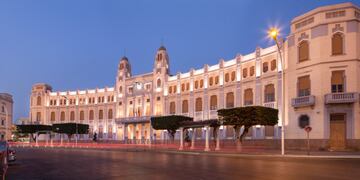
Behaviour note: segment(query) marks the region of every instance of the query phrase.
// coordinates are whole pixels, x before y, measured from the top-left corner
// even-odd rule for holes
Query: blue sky
[[[253,52],[257,46],[265,47],[271,45],[270,41],[265,38],[267,28],[272,25],[277,24],[283,27],[283,36],[288,34],[291,19],[319,6],[344,2],[339,0],[274,0],[183,0],[131,0],[127,1],[113,0],[104,1],[96,0],[33,0],[1,0],[0,5],[0,92],[8,92],[14,96],[14,120],[20,117],[28,116],[29,104],[29,97],[32,84],[39,82],[44,82],[50,84],[54,90],[72,90],[110,86],[114,84],[118,61],[124,54],[124,48],[131,63],[133,74],[139,74],[151,71],[156,51],[163,41],[168,51],[170,58],[171,73],[185,72],[192,68],[199,68],[206,64],[217,64],[220,58],[231,59],[237,54],[247,54]],[[360,0],[351,2],[360,5]]]

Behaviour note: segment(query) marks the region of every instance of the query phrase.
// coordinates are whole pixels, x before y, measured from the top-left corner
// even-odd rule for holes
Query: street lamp
[[[284,75],[285,63],[282,57],[281,48],[278,41],[279,31],[279,29],[275,28],[270,28],[268,32],[268,36],[274,40],[276,44],[280,59],[281,65],[281,80],[282,86],[281,93],[282,91],[282,96],[281,101],[282,99],[281,107],[282,105],[281,116],[281,120],[282,124],[281,131],[281,155],[284,155],[285,153],[285,91],[284,93],[285,87],[284,80],[285,76]]]

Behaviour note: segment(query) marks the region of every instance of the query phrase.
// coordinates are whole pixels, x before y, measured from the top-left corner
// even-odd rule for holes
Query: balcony
[[[264,107],[273,108],[277,108],[276,102],[265,102],[263,105]]]
[[[218,115],[218,114],[217,110],[210,110],[210,119],[217,119]]]
[[[309,96],[297,97],[292,99],[292,105],[294,108],[301,107],[311,106],[315,105],[315,96],[311,95]]]
[[[194,120],[202,120],[203,118],[203,111],[197,111],[199,112],[195,112]]]
[[[359,96],[358,93],[350,92],[344,92],[342,93],[334,93],[326,94],[325,97],[325,104],[340,104],[353,103],[357,101]]]

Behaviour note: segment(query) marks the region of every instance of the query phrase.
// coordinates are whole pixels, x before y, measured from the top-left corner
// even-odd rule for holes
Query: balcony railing
[[[181,115],[185,116],[189,116],[189,113],[182,113]]]
[[[217,110],[210,110],[210,119],[217,119],[218,115]]]
[[[199,112],[195,112],[195,116],[194,119],[198,120],[202,120],[203,118],[203,111],[197,111]]]
[[[296,108],[296,107],[300,107],[311,106],[315,105],[315,96],[311,95],[310,96],[306,96],[294,98],[292,100],[292,106]]]
[[[334,104],[349,103],[353,103],[357,101],[358,99],[359,94],[358,93],[350,92],[345,92],[343,93],[334,93],[326,94],[325,97],[325,104]]]
[[[266,102],[262,105],[265,107],[273,108],[277,108],[276,103],[277,102]]]

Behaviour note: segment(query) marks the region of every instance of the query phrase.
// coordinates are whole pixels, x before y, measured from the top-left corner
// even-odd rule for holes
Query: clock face
[[[142,88],[142,83],[138,82],[136,82],[136,86],[137,90],[141,90]]]

